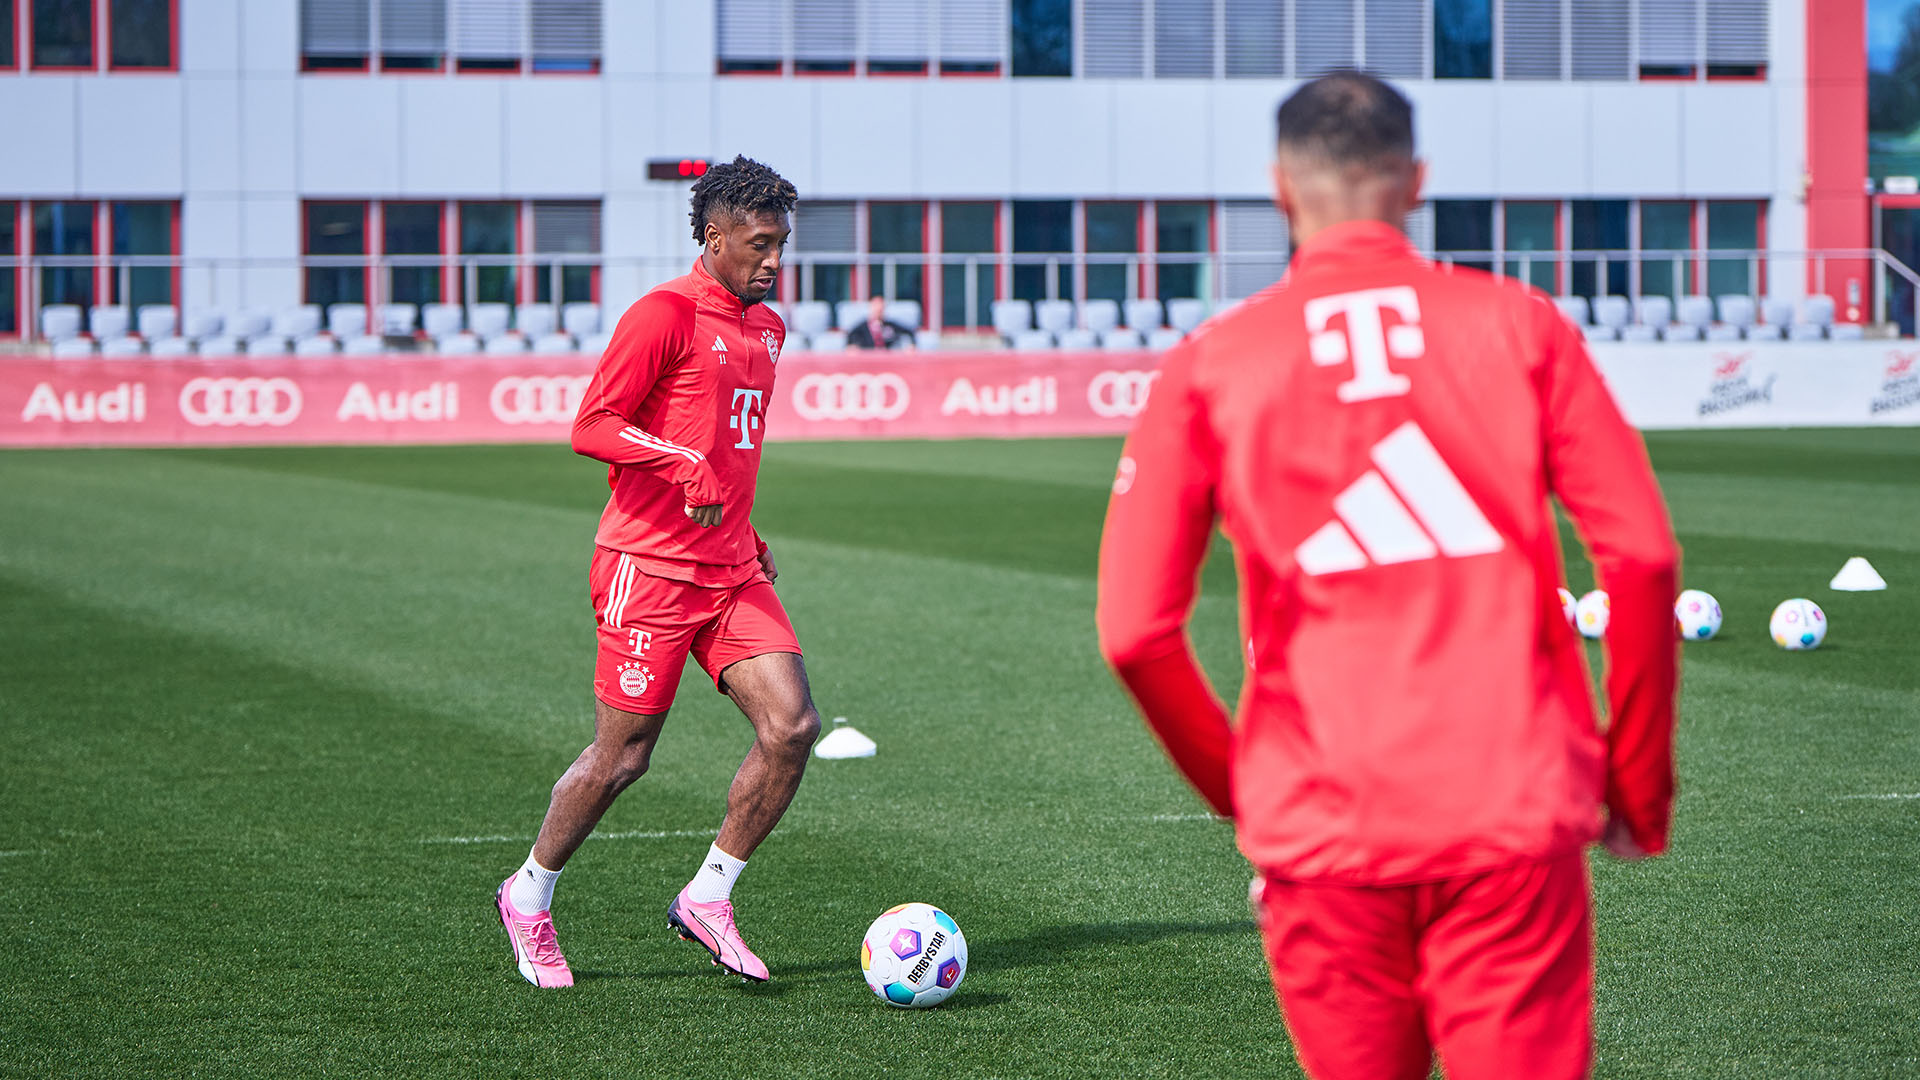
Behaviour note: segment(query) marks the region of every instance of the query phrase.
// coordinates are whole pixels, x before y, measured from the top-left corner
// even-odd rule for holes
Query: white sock
[[[550,909],[553,892],[561,870],[549,870],[539,864],[530,852],[524,864],[514,875],[509,891],[509,899],[514,909],[523,914],[532,915]]]
[[[690,900],[699,903],[711,903],[730,899],[731,889],[746,864],[746,860],[736,859],[714,844],[710,847],[702,866],[687,886],[687,894]]]

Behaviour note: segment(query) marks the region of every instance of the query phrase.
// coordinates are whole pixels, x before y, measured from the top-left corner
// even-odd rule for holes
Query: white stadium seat
[[[1011,338],[1024,331],[1033,329],[1032,314],[1032,305],[1026,300],[994,300],[991,306],[993,328],[1007,338]]]
[[[544,355],[563,355],[575,352],[576,344],[573,336],[560,332],[548,332],[533,340],[531,347],[532,352]]]
[[[847,336],[843,331],[829,330],[813,336],[809,340],[809,349],[814,352],[833,353],[843,352],[846,348],[847,342]]]
[[[52,353],[54,359],[85,359],[95,356],[93,341],[83,337],[68,337],[54,343]]]
[[[563,305],[562,310],[561,328],[566,332],[577,337],[584,337],[601,333],[603,324],[600,305],[590,302],[574,302]]]
[[[1589,341],[1612,341],[1618,339],[1618,331],[1611,327],[1598,325],[1590,325],[1580,328],[1584,338]]]
[[[1828,328],[1829,339],[1837,341],[1848,341],[1863,340],[1865,336],[1865,328],[1859,323],[1836,323]]]
[[[1743,331],[1754,324],[1756,319],[1756,306],[1753,298],[1743,294],[1727,294],[1717,298],[1719,321],[1737,331]]]
[[[190,310],[186,315],[182,327],[182,336],[196,342],[219,336],[225,328],[225,315],[216,309],[203,309]]]
[[[1741,327],[1726,323],[1717,323],[1707,328],[1704,334],[1705,340],[1712,342],[1736,342],[1742,339],[1744,332]]]
[[[1205,319],[1208,307],[1204,301],[1194,298],[1175,298],[1167,301],[1166,312],[1168,325],[1185,333],[1189,333]]]
[[[1120,319],[1120,307],[1117,301],[1110,299],[1092,299],[1084,302],[1081,306],[1080,316],[1082,326],[1098,335],[1118,327]]]
[[[1805,297],[1800,304],[1798,321],[1823,328],[1831,326],[1835,320],[1836,304],[1831,296],[1823,294],[1812,294]]]
[[[1796,322],[1789,327],[1787,333],[1788,340],[1797,342],[1825,340],[1825,329],[1817,324],[1804,322]]]
[[[1626,297],[1615,295],[1593,297],[1592,304],[1593,320],[1595,325],[1614,331],[1615,335],[1632,321],[1632,306]]]
[[[128,309],[123,306],[95,306],[89,310],[88,332],[98,342],[126,335],[131,327],[131,318]]]
[[[1185,333],[1177,327],[1167,327],[1151,331],[1146,337],[1146,348],[1155,351],[1162,351],[1171,347],[1184,338]]]
[[[366,334],[368,327],[368,310],[366,305],[357,303],[337,303],[327,309],[327,330],[335,338],[341,339]]]
[[[1098,347],[1098,334],[1093,329],[1071,328],[1060,334],[1058,345],[1062,350],[1092,350]]]
[[[377,326],[375,332],[383,335],[404,336],[413,334],[417,329],[419,313],[417,306],[409,303],[388,303],[377,306]]]
[[[484,340],[483,352],[488,355],[518,355],[527,353],[527,343],[524,337],[514,334],[503,333]]]
[[[107,338],[100,343],[100,352],[103,357],[123,358],[140,356],[144,354],[143,342],[138,337],[123,334],[117,337]]]
[[[916,349],[923,352],[940,351],[943,347],[940,334],[930,330],[920,330],[914,336]]]
[[[226,324],[225,330],[229,334],[244,341],[263,336],[270,332],[272,324],[272,316],[262,309],[249,309],[240,312]]]
[[[250,357],[277,357],[289,355],[289,345],[285,339],[276,335],[269,334],[250,339],[245,345],[245,354]]]
[[[558,325],[557,314],[552,304],[546,303],[531,303],[519,305],[514,311],[514,327],[529,340],[537,339],[554,332]]]
[[[302,304],[283,308],[274,315],[271,326],[273,336],[297,340],[312,336],[320,332],[322,323],[320,306],[313,304]]]
[[[41,312],[41,335],[50,341],[57,343],[79,336],[82,326],[82,310],[78,305],[57,304],[44,307]]]
[[[329,357],[337,354],[338,346],[332,337],[316,334],[299,340],[295,343],[294,354],[301,357]]]
[[[192,356],[194,352],[191,340],[180,335],[153,340],[149,348],[149,355],[154,358],[176,358]]]
[[[1138,350],[1144,347],[1144,340],[1139,330],[1129,327],[1124,327],[1113,330],[1102,336],[1101,345],[1103,349],[1111,351]]]
[[[834,307],[836,328],[846,332],[867,319],[867,300],[840,300]]]
[[[919,301],[909,299],[889,301],[885,306],[884,312],[886,320],[909,329],[916,329],[922,326],[922,308]]]
[[[381,355],[386,351],[383,337],[376,335],[362,334],[346,338],[341,345],[341,350],[344,355],[355,356],[364,356]]]
[[[579,339],[578,351],[583,354],[597,357],[602,354],[613,336],[609,333],[596,333]]]
[[[1033,329],[1018,332],[1012,336],[1012,348],[1022,351],[1048,351],[1054,347],[1054,335],[1045,329]]]
[[[1146,298],[1134,298],[1126,301],[1123,306],[1126,326],[1142,333],[1164,325],[1162,306],[1158,299]]]
[[[236,337],[219,334],[197,341],[197,353],[203,357],[232,357],[242,355],[244,350],[243,343]]]
[[[512,309],[506,303],[486,302],[469,305],[467,312],[467,326],[470,331],[485,341],[489,341],[508,332]]]
[[[1034,307],[1035,326],[1052,334],[1057,335],[1073,327],[1075,312],[1073,302],[1065,300],[1044,300],[1036,303]]]
[[[791,331],[807,339],[830,330],[831,308],[827,303],[820,301],[807,301],[794,304],[789,325]]]
[[[136,311],[136,325],[139,336],[150,341],[175,336],[178,324],[178,313],[176,308],[170,305],[143,305]]]
[[[427,336],[438,341],[459,333],[464,323],[464,314],[459,305],[438,303],[429,303],[421,307],[422,328]]]
[[[446,356],[468,356],[480,354],[481,343],[478,337],[470,333],[461,332],[448,335],[437,340],[437,349],[440,354]]]
[[[1794,303],[1790,298],[1769,296],[1762,299],[1760,306],[1762,323],[1783,329],[1794,321]]]
[[[1563,296],[1553,298],[1554,304],[1574,326],[1583,328],[1591,324],[1589,305],[1586,298],[1577,296]]]

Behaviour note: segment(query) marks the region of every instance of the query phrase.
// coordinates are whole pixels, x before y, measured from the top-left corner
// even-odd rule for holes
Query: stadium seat
[[[145,354],[141,338],[124,334],[118,337],[108,338],[100,342],[100,352],[103,357],[123,358],[140,356]]]
[[[1157,299],[1145,298],[1128,299],[1123,306],[1126,326],[1142,333],[1160,327],[1163,323],[1162,305]]]
[[[1615,295],[1593,297],[1591,302],[1594,325],[1614,331],[1615,335],[1632,321],[1632,306],[1626,297]]]
[[[1106,350],[1115,351],[1137,350],[1144,347],[1144,340],[1139,330],[1129,327],[1121,327],[1108,332],[1101,339],[1101,347]]]
[[[1816,340],[1828,336],[1834,321],[1835,303],[1832,297],[1824,294],[1810,294],[1801,300],[1797,317],[1789,331],[1789,339],[1797,341]]]
[[[56,359],[84,359],[93,357],[95,354],[93,342],[87,338],[75,336],[61,339],[53,343],[52,356]]]
[[[267,334],[250,339],[245,346],[245,354],[249,357],[279,357],[289,355],[289,345],[287,340],[277,335]]]
[[[318,334],[321,328],[321,311],[318,304],[300,304],[281,309],[272,319],[271,330],[273,336],[297,341]]]
[[[226,326],[226,332],[243,341],[266,335],[271,331],[273,317],[262,309],[248,309],[237,314]]]
[[[844,331],[850,331],[853,327],[866,320],[867,301],[863,300],[845,299],[834,305],[834,319],[835,327]]]
[[[437,339],[437,351],[444,356],[468,356],[480,354],[481,343],[479,338],[471,333],[459,332]]]
[[[1032,305],[1027,300],[995,300],[991,306],[993,328],[1004,337],[1010,339],[1022,332],[1033,329],[1032,314]]]
[[[919,301],[909,299],[889,301],[885,306],[885,318],[892,323],[912,329],[916,329],[922,326],[922,308]]]
[[[418,327],[419,310],[416,305],[409,303],[388,303],[377,306],[377,333],[384,335],[401,336],[412,335]]]
[[[597,357],[602,354],[609,343],[612,335],[607,333],[596,333],[579,339],[578,351],[583,354]]]
[[[1012,348],[1019,351],[1048,351],[1053,349],[1055,341],[1054,336],[1051,332],[1043,329],[1031,329],[1021,331],[1013,335],[1011,341]]]
[[[1553,298],[1554,304],[1575,327],[1584,328],[1591,325],[1590,310],[1586,298],[1577,296],[1561,296]]]
[[[1713,342],[1736,342],[1742,339],[1745,332],[1741,327],[1726,323],[1717,323],[1708,328],[1704,335],[1706,341]]]
[[[557,313],[551,303],[530,303],[519,305],[514,312],[514,327],[529,340],[538,339],[554,332],[558,326]]]
[[[544,355],[563,355],[573,353],[576,347],[575,339],[570,335],[555,331],[550,331],[533,340],[531,347],[532,352]]]
[[[467,311],[467,328],[484,341],[489,341],[508,332],[512,310],[508,304],[492,302],[470,304]]]
[[[92,307],[89,311],[88,327],[90,335],[97,341],[103,341],[127,335],[131,327],[130,311],[125,306],[111,305]]]
[[[1150,331],[1146,338],[1146,348],[1155,351],[1161,351],[1170,348],[1185,337],[1185,332],[1177,327],[1166,327]]]
[[[940,351],[943,347],[940,334],[930,330],[920,330],[914,336],[915,346],[918,351],[927,352],[933,352]]]
[[[361,334],[344,339],[341,345],[341,353],[350,356],[366,356],[381,355],[386,351],[383,337],[377,335]]]
[[[1177,298],[1166,301],[1166,314],[1168,325],[1185,333],[1189,333],[1205,319],[1207,314],[1207,306],[1204,301],[1194,298]]]
[[[341,339],[357,336],[367,333],[368,327],[368,310],[366,305],[357,303],[336,303],[327,309],[327,330],[334,338]]]
[[[1657,331],[1664,331],[1673,323],[1674,305],[1672,299],[1663,295],[1653,294],[1639,297],[1633,303],[1635,323]]]
[[[1761,323],[1783,329],[1794,321],[1794,303],[1790,298],[1769,296],[1762,299],[1760,305]]]
[[[1863,340],[1865,336],[1865,327],[1857,323],[1835,323],[1827,329],[1830,340],[1841,341],[1852,341]]]
[[[590,302],[573,302],[563,305],[561,312],[561,329],[577,337],[585,337],[602,333],[602,316],[599,304]]]
[[[218,310],[202,308],[190,311],[186,314],[182,328],[182,335],[194,342],[198,342],[219,336],[225,328],[225,315]]]
[[[244,350],[242,342],[237,337],[219,334],[197,341],[197,353],[203,357],[232,357],[242,355]]]
[[[1066,300],[1043,300],[1034,304],[1034,318],[1036,327],[1053,335],[1057,335],[1073,327],[1075,312],[1073,302]]]
[[[149,347],[149,356],[159,359],[188,357],[194,355],[193,345],[190,339],[180,336],[171,336],[153,340]]]
[[[41,335],[50,341],[57,343],[76,337],[81,333],[82,311],[78,305],[57,304],[44,307],[41,312]]]
[[[847,342],[847,336],[843,331],[829,330],[809,338],[809,349],[814,352],[831,353],[843,352],[846,348]]]
[[[1786,336],[1788,340],[1796,342],[1817,341],[1825,339],[1825,329],[1817,324],[1802,322],[1794,322],[1787,330]]]
[[[294,345],[294,355],[302,357],[330,357],[338,354],[338,345],[333,337],[317,334],[298,340]]]
[[[1727,294],[1717,298],[1719,321],[1741,333],[1756,323],[1756,306],[1753,298],[1743,294]]]
[[[1082,326],[1098,335],[1107,332],[1119,326],[1120,316],[1120,305],[1113,299],[1093,299],[1082,303],[1080,313]]]
[[[1092,329],[1078,328],[1070,328],[1059,335],[1059,348],[1066,350],[1092,350],[1098,348],[1099,334]]]
[[[422,328],[427,336],[437,342],[461,332],[464,321],[464,314],[459,305],[439,303],[431,303],[421,306]]]
[[[826,332],[830,329],[831,306],[821,301],[805,301],[794,304],[789,325],[790,331],[804,338],[809,338]]]
[[[1598,325],[1589,325],[1580,328],[1583,336],[1589,342],[1603,341],[1613,341],[1618,339],[1618,331],[1611,327]]]
[[[150,341],[174,336],[178,325],[178,310],[170,305],[143,305],[136,310],[136,326],[140,337]]]
[[[527,353],[527,343],[525,337],[515,334],[502,333],[484,340],[483,352],[488,355],[520,355]]]
[[[1674,318],[1679,325],[1694,328],[1696,338],[1705,332],[1714,323],[1714,305],[1712,299],[1703,295],[1691,294],[1681,297],[1675,307]]]

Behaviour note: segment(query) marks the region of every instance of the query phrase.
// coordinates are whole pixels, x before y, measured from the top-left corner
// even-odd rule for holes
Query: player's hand
[[[723,504],[716,503],[706,505],[685,507],[685,514],[697,524],[703,527],[713,527],[721,525]]]
[[[1624,820],[1616,817],[1609,817],[1603,833],[1602,843],[1614,857],[1624,860],[1641,860],[1649,857],[1647,852],[1634,840]]]
[[[777,578],[778,574],[774,561],[769,551],[763,550],[757,556],[759,565],[769,582],[773,581]]]

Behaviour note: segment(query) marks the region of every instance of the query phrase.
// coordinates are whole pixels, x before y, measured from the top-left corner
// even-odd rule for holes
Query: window
[[[1215,73],[1215,52],[1216,36],[1214,0],[1154,0],[1154,76],[1158,78],[1212,78]],[[1373,0],[1373,2],[1417,3],[1421,0]]]
[[[1072,75],[1073,27],[1070,0],[1011,0],[1011,74],[1016,77],[1063,77]],[[1085,0],[1090,9],[1099,6],[1103,0]]]
[[[304,71],[364,71],[376,63],[380,70],[394,72],[595,72],[600,64],[603,0],[377,0],[300,0],[301,59]]]
[[[30,0],[32,66],[36,68],[90,69],[94,67],[93,30],[94,3],[88,0]]]
[[[1140,295],[1138,259],[1134,258],[1140,251],[1142,205],[1137,202],[1088,202],[1085,208],[1085,250],[1089,255],[1085,272],[1085,296],[1089,299],[1109,299],[1120,301]],[[1103,255],[1115,258],[1100,259]]]
[[[856,17],[854,0],[793,0],[794,67],[797,74],[851,74],[855,67],[856,43]]]
[[[35,202],[32,207],[33,253],[41,264],[39,288],[41,304],[73,304],[87,309],[97,303],[94,287],[95,245],[95,203],[83,201]]]
[[[534,254],[563,257],[534,264],[534,299],[538,302],[585,302],[597,298],[598,259],[581,258],[600,254],[601,206],[597,201],[537,201],[532,204]]]
[[[1354,3],[1350,0],[1294,0],[1294,75],[1299,78],[1312,78],[1337,70],[1355,68]]]
[[[1708,77],[1755,78],[1765,75],[1767,68],[1768,38],[1768,5],[1766,0],[1706,0],[1706,68]]]
[[[1145,20],[1146,0],[1089,0],[1083,8],[1083,25],[1081,31],[1082,75],[1093,78],[1138,78],[1144,74],[1146,61]],[[1016,56],[1016,73],[1020,70]]]
[[[1503,206],[1503,251],[1510,255],[1538,252],[1552,253],[1558,249],[1558,205],[1550,202],[1509,202]],[[1558,288],[1557,264],[1549,259],[1510,258],[1503,265],[1503,272],[1549,292],[1556,292]]]
[[[938,26],[940,67],[942,75],[982,75],[999,73],[1006,50],[1009,21],[1008,0],[938,0],[940,9]]]
[[[330,70],[366,70],[371,46],[370,0],[301,0],[302,67],[308,71]]]
[[[1502,29],[1501,74],[1502,79],[1560,79],[1564,76],[1562,32],[1563,0],[1501,0]]]
[[[1434,216],[1434,252],[1444,257],[1450,253],[1476,254],[1494,251],[1493,220],[1493,202],[1489,200],[1432,200]],[[1491,271],[1491,264],[1482,258],[1453,259],[1457,265]]]
[[[1225,23],[1228,30],[1224,44],[1226,76],[1231,77],[1276,78],[1285,76],[1287,51],[1286,14],[1281,0],[1225,0]]]
[[[1707,248],[1714,250],[1750,252],[1761,248],[1761,203],[1745,201],[1713,201],[1706,204]],[[1716,296],[1732,293],[1755,295],[1762,290],[1755,267],[1757,259],[1743,255],[1739,257],[1709,259],[1707,269],[1707,295]]]
[[[530,69],[536,73],[590,73],[599,71],[601,51],[601,0],[533,0],[530,15]]]
[[[993,203],[964,203],[948,202],[941,205],[941,252],[948,257],[942,260],[942,324],[950,327],[991,325],[991,304],[996,294],[997,264],[992,254],[997,251],[998,204]]]
[[[805,263],[801,268],[799,287],[802,299],[836,303],[853,298],[853,263],[849,260],[858,248],[855,205],[852,201],[801,200],[793,214],[793,231],[790,242],[791,250],[815,257],[828,257],[830,261]]]
[[[783,69],[784,5],[780,0],[718,0],[716,7],[716,32],[719,73],[779,74]]]
[[[19,333],[19,276],[14,265],[9,261],[0,261],[0,334],[12,335]],[[19,216],[19,203],[11,201],[0,201],[0,256],[9,257],[16,256],[19,251],[18,222]]]
[[[1071,299],[1073,295],[1073,202],[1069,200],[1015,200],[1012,206],[1012,249],[1015,254],[1064,256],[1015,262],[1011,294],[1014,298],[1035,301],[1046,299]]]
[[[173,0],[108,0],[109,64],[113,70],[171,70],[175,69]]]
[[[915,300],[925,304],[926,203],[920,202],[897,203],[876,202],[869,205],[868,249],[871,254],[912,256],[871,262],[867,270],[867,291],[869,295],[877,293],[892,299]]]
[[[345,302],[363,303],[366,298],[365,259],[342,259],[341,256],[365,256],[367,252],[367,203],[357,202],[308,202],[305,207],[305,252],[312,257],[306,265],[305,302],[323,305]]]
[[[1615,252],[1624,254],[1629,249],[1628,218],[1629,203],[1625,200],[1574,200],[1571,205],[1570,250],[1578,252]],[[1603,260],[1582,260],[1571,263],[1571,294],[1588,297],[1600,294],[1627,294],[1629,264],[1625,257]]]
[[[1204,254],[1211,250],[1211,204],[1203,202],[1161,202],[1156,205],[1155,251],[1161,255]],[[1155,270],[1156,296],[1163,301],[1172,298],[1207,297],[1211,292],[1205,259],[1158,259]]]
[[[1698,0],[1639,0],[1639,73],[1642,78],[1677,78],[1690,79],[1695,76],[1699,50]]]
[[[0,0],[0,69],[9,69],[17,66],[16,46],[17,42],[16,0]]]
[[[462,260],[465,277],[461,294],[467,303],[482,302],[513,303],[518,299],[517,280],[514,256],[519,252],[519,204],[514,202],[462,202],[458,211],[460,255],[481,257]]]
[[[388,268],[384,301],[416,304],[443,302],[448,294],[445,280],[444,205],[436,202],[388,202],[382,205],[382,252]]]
[[[1493,33],[1492,0],[1434,0],[1434,78],[1491,78]]]
[[[1629,54],[1629,0],[1571,0],[1571,77],[1576,80],[1624,80],[1631,77]]]
[[[1071,74],[1071,0],[715,0],[716,69],[721,75],[812,74],[927,75],[937,68],[941,75],[999,75],[1005,61],[1010,30],[1016,38],[1018,74]],[[535,0],[555,4],[581,0]]]
[[[379,17],[378,36],[381,69],[386,70],[440,70],[443,66],[447,41],[446,0],[381,0],[378,6]]]
[[[174,304],[177,294],[174,263],[170,257],[178,250],[175,234],[177,203],[140,201],[112,203],[109,226],[112,255],[135,257],[132,261],[113,265],[108,293],[111,303],[127,305],[136,310],[141,306]]]
[[[1221,230],[1223,261],[1223,295],[1236,298],[1250,296],[1279,280],[1285,271],[1290,251],[1289,223],[1269,200],[1232,200],[1221,203]]]
[[[525,43],[525,0],[451,0],[453,23],[451,47],[456,59],[456,70],[463,72],[516,72],[520,69]]]
[[[1696,247],[1694,232],[1694,205],[1690,202],[1662,202],[1649,201],[1641,203],[1641,226],[1639,248],[1644,257],[1640,264],[1639,292],[1644,295],[1661,295],[1675,299],[1694,290],[1683,253]],[[1664,258],[1661,253],[1672,253]]]

